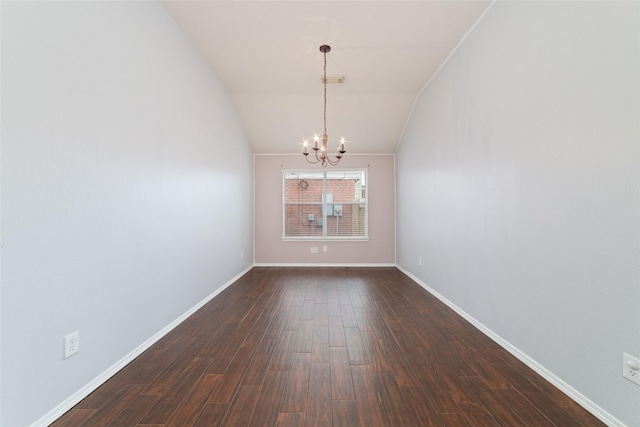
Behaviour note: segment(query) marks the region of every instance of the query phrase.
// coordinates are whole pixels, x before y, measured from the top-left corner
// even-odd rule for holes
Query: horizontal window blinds
[[[333,238],[355,239],[367,237],[367,187],[366,182],[367,174],[365,170],[351,171],[311,172],[283,171],[284,201],[283,205],[284,213],[284,223],[283,238]]]

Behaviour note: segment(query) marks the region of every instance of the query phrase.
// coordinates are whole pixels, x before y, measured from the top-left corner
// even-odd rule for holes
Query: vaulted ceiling
[[[302,139],[322,132],[323,120],[323,57],[318,47],[323,44],[331,45],[331,52],[327,54],[327,76],[345,76],[344,84],[329,84],[327,88],[327,127],[330,148],[333,149],[342,135],[347,139],[347,150],[351,153],[394,153],[417,95],[489,6],[491,1],[237,1],[164,1],[165,7],[229,90],[244,126],[254,153],[291,153],[300,152]]]

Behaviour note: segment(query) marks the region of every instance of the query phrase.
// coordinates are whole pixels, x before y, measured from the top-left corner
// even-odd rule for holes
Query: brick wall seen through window
[[[283,172],[284,190],[284,224],[283,237],[288,238],[302,238],[355,239],[367,237],[366,187],[366,170],[348,171],[314,172],[288,171]]]

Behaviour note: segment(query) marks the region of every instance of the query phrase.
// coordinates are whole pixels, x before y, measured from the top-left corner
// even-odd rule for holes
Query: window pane
[[[285,185],[284,189],[285,195],[285,203],[308,202],[322,203],[322,197],[324,186],[324,178],[323,173],[310,173],[306,174],[288,173],[284,173]]]
[[[365,237],[365,205],[355,204],[334,204],[334,216],[327,216],[327,236],[329,237],[344,236]]]
[[[284,237],[318,237],[322,238],[345,237],[366,237],[367,220],[366,203],[366,171],[351,171],[295,172],[291,171],[283,173],[284,181]]]
[[[335,203],[357,203],[365,197],[365,171],[359,171],[355,172],[327,172],[327,194],[330,194],[327,200],[328,204]]]
[[[355,171],[351,172],[327,172],[327,237],[345,236],[365,236],[365,177],[366,175],[364,171]]]
[[[323,236],[322,215],[322,205],[318,204],[313,205],[309,204],[287,204],[285,207],[285,236],[289,236],[293,237],[300,236]]]

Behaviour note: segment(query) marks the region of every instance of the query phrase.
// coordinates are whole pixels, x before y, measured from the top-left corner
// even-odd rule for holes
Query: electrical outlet
[[[242,249],[240,252],[240,259],[244,259],[244,252]]]
[[[323,246],[322,249],[324,253],[327,253],[328,252],[328,248],[327,246]]]
[[[418,262],[419,266],[422,266],[422,257],[418,257]]]
[[[318,247],[311,247],[311,253],[318,253]]]
[[[640,385],[640,359],[636,358],[625,353],[623,353],[623,376],[636,384]]]
[[[68,358],[79,351],[79,331],[77,331],[64,337],[64,359]]]

